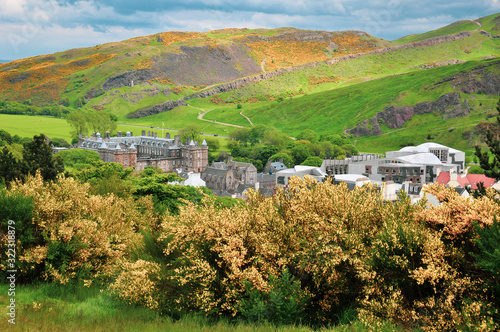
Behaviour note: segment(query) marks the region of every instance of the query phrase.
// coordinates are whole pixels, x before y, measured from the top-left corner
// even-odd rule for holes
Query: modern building
[[[326,179],[327,175],[324,171],[322,171],[320,167],[308,166],[297,165],[293,168],[285,169],[277,172],[276,175],[277,179],[276,180],[276,185],[287,189],[289,183],[289,179],[293,176],[297,176],[300,178],[304,178],[305,175],[315,178],[318,182],[322,182]]]
[[[418,146],[412,147],[406,147],[398,151],[391,151],[387,152],[385,158],[378,155],[362,155],[342,160],[325,160],[321,167],[322,171],[334,176],[344,174],[359,174],[369,178],[371,180],[382,182],[392,181],[399,184],[406,182],[410,183],[412,187],[417,188],[420,184],[435,182],[437,178],[442,171],[451,172],[449,171],[462,172],[465,165],[465,153],[436,143],[425,143]]]
[[[124,168],[133,167],[137,170],[141,170],[149,166],[157,167],[161,169],[165,172],[174,172],[176,171],[200,173],[208,166],[208,147],[205,139],[200,146],[197,141],[190,141],[189,139],[182,145],[179,135],[175,135],[172,140],[169,133],[166,134],[165,138],[157,137],[156,133],[146,132],[144,129],[141,136],[133,136],[133,133],[127,132],[125,136],[119,131],[116,137],[111,137],[107,132],[105,137],[101,137],[100,132],[90,137],[80,137],[76,147],[96,151],[104,162],[116,162],[122,164]]]
[[[453,165],[457,165],[457,171],[460,173],[464,171],[465,165],[465,153],[461,151],[436,143],[430,142],[428,143],[424,143],[417,146],[411,146],[405,147],[397,151],[391,151],[386,153],[386,158],[391,159],[412,155],[415,155],[427,153],[432,153],[438,158],[441,163],[446,164]]]

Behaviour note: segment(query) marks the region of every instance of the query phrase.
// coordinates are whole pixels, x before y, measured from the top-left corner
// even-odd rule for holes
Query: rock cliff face
[[[469,114],[469,107],[466,100],[462,102],[458,92],[441,95],[435,102],[424,102],[411,106],[400,107],[392,106],[385,108],[382,112],[378,112],[373,118],[364,120],[354,128],[348,131],[355,136],[373,136],[383,134],[379,123],[383,123],[389,127],[394,129],[401,128],[406,122],[410,120],[413,115],[418,115],[437,112],[443,116],[443,119],[457,117]]]
[[[167,101],[167,102],[147,108],[136,111],[127,115],[127,118],[139,118],[164,112],[169,111],[179,106],[187,106],[187,104],[182,100],[175,101],[171,100]]]
[[[155,78],[160,76],[158,72],[154,70],[148,69],[143,69],[141,70],[136,70],[123,72],[113,76],[104,82],[103,87],[103,91],[108,91],[112,89],[121,87],[126,86],[132,86]]]

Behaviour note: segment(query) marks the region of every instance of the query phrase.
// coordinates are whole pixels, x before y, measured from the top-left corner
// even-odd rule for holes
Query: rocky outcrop
[[[500,66],[500,61],[495,61],[489,66],[482,66],[469,72],[461,72],[435,84],[439,85],[445,82],[449,83],[453,88],[469,94],[481,91],[485,95],[500,95],[500,75],[493,73],[495,72],[488,71],[491,66]]]
[[[142,69],[140,70],[135,70],[123,72],[113,76],[106,80],[102,86],[105,91],[108,91],[112,89],[121,87],[126,86],[132,86],[135,84],[139,84],[146,81],[159,77],[159,73],[157,71],[149,69]]]
[[[179,106],[187,106],[187,105],[184,100],[173,101],[175,100],[170,100],[166,102],[164,102],[164,103],[147,108],[136,111],[127,115],[127,118],[139,118],[164,112],[169,111]]]
[[[89,89],[85,95],[84,97],[88,102],[91,98],[92,99],[104,94],[105,93],[103,89],[101,88],[94,88],[96,87]]]
[[[377,113],[373,118],[364,120],[355,127],[348,131],[355,136],[373,136],[383,134],[380,126],[381,122],[390,128],[397,129],[402,127],[406,122],[410,120],[413,115],[420,115],[428,113],[436,113],[441,114],[444,119],[467,115],[469,111],[467,100],[461,101],[459,92],[455,92],[441,95],[435,102],[424,102],[411,106],[397,107],[393,105],[385,108],[383,111]]]

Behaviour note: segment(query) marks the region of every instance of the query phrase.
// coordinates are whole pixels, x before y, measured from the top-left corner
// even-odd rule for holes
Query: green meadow
[[[17,135],[21,137],[30,137],[42,133],[51,138],[62,138],[69,142],[72,139],[70,134],[71,128],[65,119],[42,116],[11,115],[9,114],[0,114],[0,128],[6,131],[12,135]]]

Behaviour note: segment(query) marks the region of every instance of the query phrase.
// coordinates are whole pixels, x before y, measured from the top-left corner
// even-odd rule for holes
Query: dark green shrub
[[[279,325],[284,324],[293,324],[301,322],[305,317],[306,312],[305,309],[306,305],[309,300],[309,296],[302,290],[299,282],[294,280],[294,277],[286,270],[280,277],[270,276],[269,281],[270,291],[260,291],[252,286],[250,282],[245,282],[246,291],[245,298],[241,302],[239,310],[246,319],[253,322],[262,322],[267,321],[273,324]]]
[[[491,293],[495,308],[500,308],[500,224],[495,217],[492,225],[488,227],[483,228],[477,223],[474,224],[475,230],[479,237],[475,240],[479,253],[475,254],[472,254],[476,261],[476,266],[489,274],[485,279],[484,283],[488,288]],[[500,313],[496,310],[491,310],[496,320],[500,321]]]
[[[16,251],[16,269],[26,263],[20,262],[19,257],[23,248],[35,245],[39,242],[37,235],[39,231],[36,226],[32,221],[34,205],[31,197],[27,197],[20,193],[10,193],[5,189],[0,189],[0,217],[1,233],[8,234],[8,230],[14,229],[15,233]],[[2,244],[1,264],[6,266],[7,258],[7,238]],[[22,282],[31,280],[33,275],[37,275],[39,272],[32,270],[29,275],[18,276],[18,280]],[[12,219],[15,223],[9,228],[7,222]],[[0,271],[0,275],[4,279],[4,271]]]

